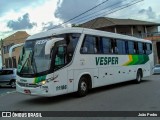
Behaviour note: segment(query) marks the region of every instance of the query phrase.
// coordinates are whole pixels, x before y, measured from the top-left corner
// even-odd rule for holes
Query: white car
[[[160,64],[158,64],[154,66],[153,70],[153,74],[160,74]]]
[[[1,69],[0,72],[0,86],[4,86],[8,85],[14,88],[15,86],[16,88],[16,69],[12,68],[4,68],[6,69]]]

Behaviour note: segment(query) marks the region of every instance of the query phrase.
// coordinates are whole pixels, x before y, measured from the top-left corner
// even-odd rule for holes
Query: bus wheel
[[[78,87],[77,95],[80,97],[86,96],[87,95],[89,86],[88,87],[87,79],[84,77],[82,77],[79,82]]]
[[[142,79],[142,71],[140,70],[137,71],[136,80],[135,79],[136,83],[140,83]]]

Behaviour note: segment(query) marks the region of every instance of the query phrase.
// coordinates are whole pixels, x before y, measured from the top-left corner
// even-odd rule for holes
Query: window
[[[101,37],[100,44],[100,53],[106,54],[111,53],[111,42],[109,38]]]
[[[134,42],[132,41],[128,41],[128,50],[129,54],[135,54],[134,46]]]
[[[73,33],[75,34],[70,34],[66,35],[66,39],[68,44],[67,45],[67,61],[70,62],[71,61],[75,50],[80,36],[80,34]]]
[[[16,68],[17,67],[16,58],[17,57],[12,57],[12,60],[13,68]]]
[[[4,54],[8,53],[7,52],[7,46],[4,46]]]
[[[80,35],[81,34],[70,34],[68,35],[69,39],[68,42],[69,40],[68,44],[68,52],[70,49],[69,48],[72,48],[73,50],[74,51],[78,42]]]
[[[96,37],[88,35],[87,35],[84,40],[84,42],[81,49],[81,53],[86,53],[93,54],[98,52],[98,43],[96,39]]]
[[[9,53],[9,49],[15,44],[13,43],[11,44],[10,44],[6,46],[4,46],[4,54]],[[15,51],[15,49],[12,50]]]
[[[57,37],[61,37],[65,39],[63,41],[59,41],[55,43],[55,45],[52,50],[53,53],[51,54],[55,57],[53,57],[54,61],[53,62],[55,63],[53,63],[55,67],[54,70],[57,70],[63,67],[69,63],[70,63],[73,57],[74,52],[76,48],[79,38],[81,34],[77,33],[72,33],[74,34],[64,34],[56,36]]]
[[[151,54],[152,52],[152,44],[148,43],[146,43],[146,54]]]
[[[6,75],[13,74],[13,70],[1,70],[0,73],[0,75]]]
[[[5,61],[5,67],[8,68],[12,68],[12,59],[10,58],[6,58]]]
[[[143,46],[144,54],[146,54],[146,43],[143,43]]]
[[[63,45],[62,47],[58,47],[57,52],[55,59],[55,66],[59,67],[60,65],[60,67],[65,65],[66,64],[65,61],[66,63],[65,56],[65,51]]]
[[[144,54],[143,45],[143,43],[139,42],[138,43],[138,53],[140,54]]]
[[[13,74],[13,70],[7,70],[5,71],[7,75],[8,74],[9,76],[9,74]]]
[[[126,54],[126,50],[125,41],[123,40],[116,40],[116,48],[115,49],[116,53],[121,54]]]
[[[140,53],[138,51],[138,42],[134,42],[134,50],[135,54],[136,54]]]

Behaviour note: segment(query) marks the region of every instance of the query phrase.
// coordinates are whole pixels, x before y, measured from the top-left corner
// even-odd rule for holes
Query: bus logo
[[[96,65],[114,65],[118,64],[118,57],[98,57],[94,58],[96,59]]]

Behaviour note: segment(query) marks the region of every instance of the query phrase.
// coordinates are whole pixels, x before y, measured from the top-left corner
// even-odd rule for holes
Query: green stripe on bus
[[[46,75],[38,77],[37,76],[34,80],[34,83],[38,83],[42,81],[46,80]]]
[[[127,64],[124,64],[124,66],[128,66],[128,65],[140,65],[140,64],[144,64],[149,61],[149,56],[148,55],[131,55],[132,58],[132,60],[129,58],[129,61],[126,62]],[[129,57],[129,56],[128,57]],[[130,60],[131,60],[131,61]]]

